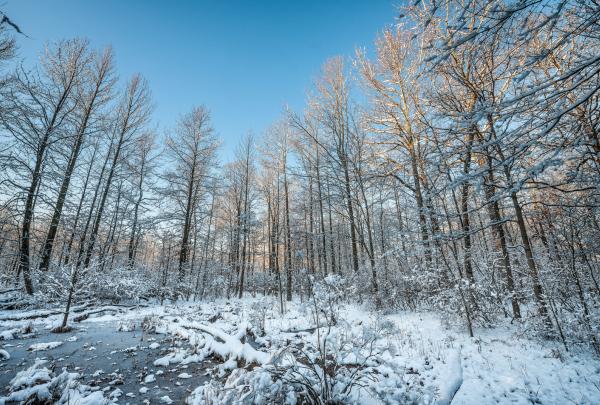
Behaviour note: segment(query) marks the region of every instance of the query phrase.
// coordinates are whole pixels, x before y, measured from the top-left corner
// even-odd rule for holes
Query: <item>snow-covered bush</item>
[[[323,325],[332,326],[336,325],[339,319],[339,313],[344,301],[353,294],[355,290],[345,279],[338,275],[329,275],[318,281],[311,277],[312,281],[312,295],[307,304],[312,314],[313,320],[317,327]]]
[[[148,315],[143,318],[143,319],[141,323],[141,329],[146,333],[152,334],[157,333],[157,329],[159,328],[161,324],[161,320],[158,316],[154,315]]]
[[[72,264],[69,265],[53,266],[47,271],[40,274],[39,277],[42,281],[36,294],[39,298],[49,302],[58,302],[63,303],[67,298],[71,290],[73,302],[77,302],[81,298],[90,299],[94,294],[95,287],[97,286],[97,269],[93,265],[86,268]]]
[[[300,403],[319,404],[348,403],[357,403],[353,398],[358,395],[358,391],[365,389],[376,380],[376,375],[371,367],[376,364],[372,361],[374,357],[373,344],[376,338],[370,333],[364,334],[364,329],[355,333],[344,327],[342,332],[338,331],[329,334],[323,337],[318,346],[308,344],[294,353],[290,350],[282,352],[270,369],[274,381],[282,381],[284,386],[293,387],[295,396]]]
[[[272,297],[264,296],[252,302],[249,309],[249,320],[253,330],[258,336],[264,336],[265,332],[266,320],[267,316],[273,309],[275,305],[275,301]]]
[[[239,368],[233,370],[224,383],[214,380],[196,389],[188,399],[188,404],[198,405],[221,404],[295,404],[299,403],[311,404],[361,403],[351,398],[357,388],[366,388],[374,374],[366,373],[362,370],[358,372],[349,368],[343,368],[333,381],[317,364],[306,365],[295,360],[293,356],[285,357],[288,364],[284,367],[276,367],[271,365],[250,370]]]
[[[92,392],[89,386],[81,384],[76,380],[81,376],[77,373],[70,373],[64,371],[56,377],[51,370],[43,366],[47,363],[45,360],[36,359],[33,365],[27,369],[18,372],[10,382],[9,391],[8,395],[4,397],[0,397],[0,403],[44,404],[49,403],[61,405],[75,404],[103,405],[113,403],[104,397],[101,391]]]
[[[108,270],[97,275],[97,284],[94,290],[95,297],[100,301],[117,303],[123,301],[138,301],[141,299],[148,299],[151,295],[151,287],[152,289],[151,276],[147,269],[138,267],[132,268],[121,267],[112,270]]]
[[[266,370],[261,368],[250,371],[242,368],[238,368],[233,370],[223,383],[216,380],[212,380],[206,384],[195,389],[186,401],[190,405],[258,405],[278,403],[279,404],[297,404],[296,395],[293,386],[285,386],[283,380],[273,381],[271,373]]]
[[[89,301],[93,300],[95,288],[98,284],[98,274],[96,266],[92,265],[87,267],[79,266],[74,263],[53,267],[51,271],[46,272],[40,277],[44,280],[43,287],[38,293],[39,295],[45,297],[47,302],[57,302],[64,306],[64,315],[61,324],[56,326],[52,331],[59,332],[65,332],[69,331],[68,320],[72,307],[79,302],[83,300]]]
[[[123,301],[137,301],[151,296],[151,284],[149,275],[145,269],[137,268],[132,269],[126,268],[106,269],[101,271],[100,266],[93,264],[87,267],[72,264],[65,266],[53,266],[47,271],[39,275],[42,282],[36,295],[46,302],[61,302],[68,293],[73,280],[75,280],[74,298],[76,302],[81,297],[85,297],[89,301],[95,300],[106,303],[117,303]]]

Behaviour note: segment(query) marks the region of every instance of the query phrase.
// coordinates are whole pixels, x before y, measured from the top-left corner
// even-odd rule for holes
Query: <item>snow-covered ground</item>
[[[327,326],[328,310],[296,302],[287,305],[285,315],[281,316],[277,299],[258,298],[237,301],[154,306],[95,316],[74,324],[75,331],[58,335],[48,331],[59,321],[60,315],[30,320],[0,320],[0,347],[7,353],[0,356],[0,385],[5,387],[0,404],[12,397],[19,401],[29,394],[52,395],[57,403],[61,397],[70,398],[66,403],[190,403],[246,403],[293,402],[313,391],[344,402],[364,403],[510,404],[600,404],[600,360],[588,353],[568,353],[556,342],[538,342],[519,337],[515,325],[476,331],[477,338],[471,339],[461,330],[451,327],[438,316],[430,313],[397,313],[384,315],[343,303],[334,311],[335,325]],[[4,312],[0,318],[7,319],[11,314]]]

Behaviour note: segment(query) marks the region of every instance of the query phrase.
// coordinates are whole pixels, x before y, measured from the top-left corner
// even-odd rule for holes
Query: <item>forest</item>
[[[0,327],[0,403],[86,404],[127,403],[247,404],[258,403],[321,404],[483,404],[490,403],[591,404],[600,402],[600,8],[597,0],[414,0],[399,8],[394,25],[382,26],[376,41],[350,55],[332,56],[315,76],[301,111],[282,105],[281,117],[261,134],[240,134],[232,160],[219,159],[222,141],[200,94],[197,107],[181,112],[176,125],[163,131],[153,124],[154,97],[143,73],[121,78],[112,48],[95,48],[83,37],[49,43],[37,62],[27,68],[17,56],[29,23],[4,14],[0,23]],[[117,349],[101,348],[100,341]]]

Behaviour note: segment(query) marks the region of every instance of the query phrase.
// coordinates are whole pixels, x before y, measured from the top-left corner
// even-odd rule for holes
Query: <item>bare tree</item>
[[[25,200],[21,230],[19,270],[23,275],[26,291],[30,294],[34,291],[30,276],[30,242],[33,217],[37,192],[43,176],[44,165],[50,149],[65,138],[65,129],[70,123],[76,105],[74,96],[83,72],[89,62],[86,42],[78,40],[60,42],[46,52],[42,73],[29,73],[21,69],[17,71],[3,120],[4,127],[13,137],[19,147],[15,152],[25,152],[26,156],[20,157],[14,156],[24,167],[29,186],[18,186],[25,191]],[[31,160],[27,155],[34,156]]]
[[[206,182],[215,163],[215,155],[218,144],[211,126],[209,112],[204,106],[194,108],[189,114],[182,116],[173,134],[169,136],[166,143],[168,158],[174,168],[165,173],[164,180],[168,182],[166,189],[169,198],[174,200],[175,216],[182,226],[178,263],[179,280],[184,281],[190,256],[190,241],[192,222],[200,201],[206,196]]]
[[[93,59],[83,72],[85,76],[78,85],[76,98],[77,108],[75,112],[78,116],[74,125],[75,133],[70,147],[72,148],[55,206],[50,224],[42,250],[42,256],[39,269],[43,271],[47,270],[51,259],[55,239],[72,176],[88,133],[95,123],[97,111],[110,101],[112,94],[112,88],[114,84],[113,71],[112,51],[108,48],[102,55],[93,55]]]
[[[133,144],[133,140],[136,138],[147,123],[150,111],[150,96],[146,81],[140,75],[135,75],[129,82],[116,111],[114,119],[111,126],[112,137],[115,141],[107,156],[112,156],[109,166],[107,177],[94,220],[83,264],[84,267],[88,267],[90,263],[94,250],[107,199],[111,190],[112,182],[119,165],[122,163],[121,156],[125,149]],[[77,264],[81,264],[81,256]]]

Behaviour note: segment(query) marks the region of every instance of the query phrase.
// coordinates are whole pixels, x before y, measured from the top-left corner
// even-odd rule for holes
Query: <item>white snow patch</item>
[[[7,330],[0,332],[0,340],[11,340],[15,339],[15,335],[19,332],[19,329],[9,329],[11,330]]]
[[[461,386],[463,381],[463,375],[461,363],[461,353],[459,349],[455,349],[450,355],[447,360],[447,367],[440,372],[439,379],[441,383],[439,389],[439,395],[436,404],[441,405],[450,405],[454,397]]]
[[[54,341],[56,342],[39,343],[33,344],[29,346],[28,351],[33,351],[31,352],[39,351],[43,351],[53,349],[62,345],[64,343],[60,341]]]
[[[164,396],[160,398],[161,403],[170,404],[174,403],[173,402],[173,400],[167,395]]]
[[[117,388],[113,390],[109,395],[110,398],[115,399],[120,398],[118,397],[122,396],[123,392],[121,389]]]
[[[59,375],[55,377],[52,372],[45,367],[41,367],[47,362],[37,358],[33,365],[27,369],[20,371],[10,382],[8,397],[0,397],[0,404],[9,403],[22,403],[26,401],[30,403],[52,403],[60,405],[105,405],[107,401],[101,392],[92,392],[91,387],[79,383],[77,379],[81,376],[77,373],[69,373],[65,370]]]

